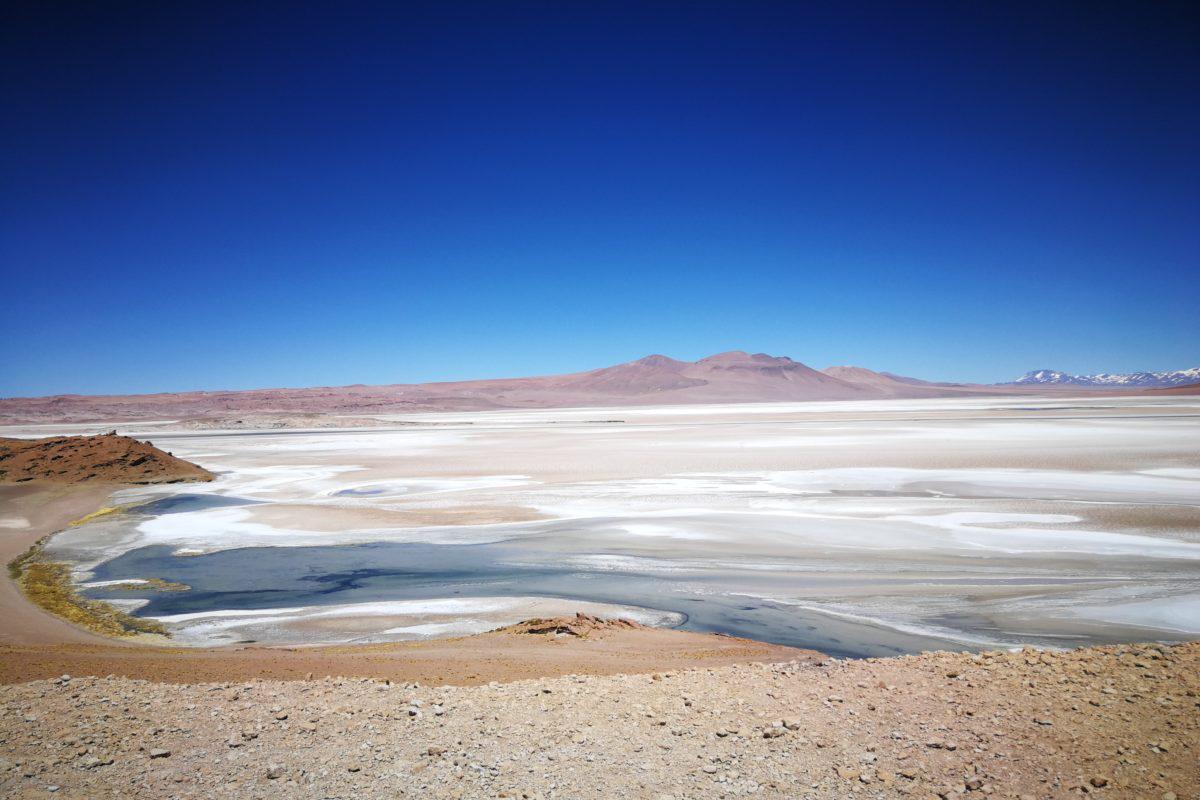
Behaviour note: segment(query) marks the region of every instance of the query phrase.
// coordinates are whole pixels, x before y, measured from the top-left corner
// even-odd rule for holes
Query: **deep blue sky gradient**
[[[733,348],[789,355],[817,367],[849,363],[932,379],[1000,381],[1043,366],[1084,373],[1200,366],[1200,6],[1194,3],[560,3],[18,3],[7,4],[0,30],[3,114],[0,123],[0,396],[380,383],[557,373],[607,365],[657,351],[686,360]]]

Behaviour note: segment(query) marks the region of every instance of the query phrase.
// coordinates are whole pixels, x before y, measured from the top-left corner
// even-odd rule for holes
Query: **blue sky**
[[[853,364],[932,379],[999,381],[1038,367],[1086,373],[1200,366],[1200,12],[1194,4],[842,3],[455,3],[421,4],[28,4],[6,10],[2,46],[4,122],[0,123],[0,261],[5,312],[0,316],[0,396],[381,383],[556,373],[602,366],[656,352],[688,360],[731,348],[788,355],[816,367]]]

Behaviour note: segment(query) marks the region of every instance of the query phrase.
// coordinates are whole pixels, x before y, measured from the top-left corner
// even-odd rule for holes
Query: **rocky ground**
[[[1058,653],[1036,651],[926,655],[893,659],[743,665],[639,675],[573,676],[470,687],[433,687],[350,679],[171,685],[112,678],[62,678],[0,688],[0,795],[16,797],[477,798],[697,798],[754,796],[767,798],[1008,797],[1053,798],[1089,794],[1112,798],[1190,799],[1200,796],[1200,643],[1175,646],[1117,646]]]

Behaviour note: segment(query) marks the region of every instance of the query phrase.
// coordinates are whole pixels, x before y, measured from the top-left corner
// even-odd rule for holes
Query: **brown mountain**
[[[201,392],[116,396],[63,395],[50,397],[0,399],[0,423],[171,419],[200,420],[218,418],[236,423],[243,417],[260,418],[271,415],[402,413],[424,411],[775,401],[843,400],[1032,393],[1035,389],[930,383],[855,367],[832,367],[820,372],[787,357],[729,351],[688,363],[657,354],[623,364],[566,375],[436,383]]]

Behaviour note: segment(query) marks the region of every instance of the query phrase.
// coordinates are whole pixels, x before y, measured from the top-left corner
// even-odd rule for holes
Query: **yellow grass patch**
[[[112,591],[133,591],[148,590],[164,592],[178,592],[187,591],[192,588],[185,583],[168,581],[158,578],[151,578],[140,581],[131,581],[94,587],[93,590]]]
[[[123,510],[123,506],[107,506],[99,509],[69,523],[70,526],[77,526],[85,524],[94,520]]]
[[[128,614],[105,602],[85,598],[78,593],[71,581],[70,570],[66,564],[42,560],[41,542],[8,564],[9,574],[31,601],[46,610],[77,625],[103,635],[121,637],[150,633],[169,636],[167,629],[157,621],[141,619]]]

